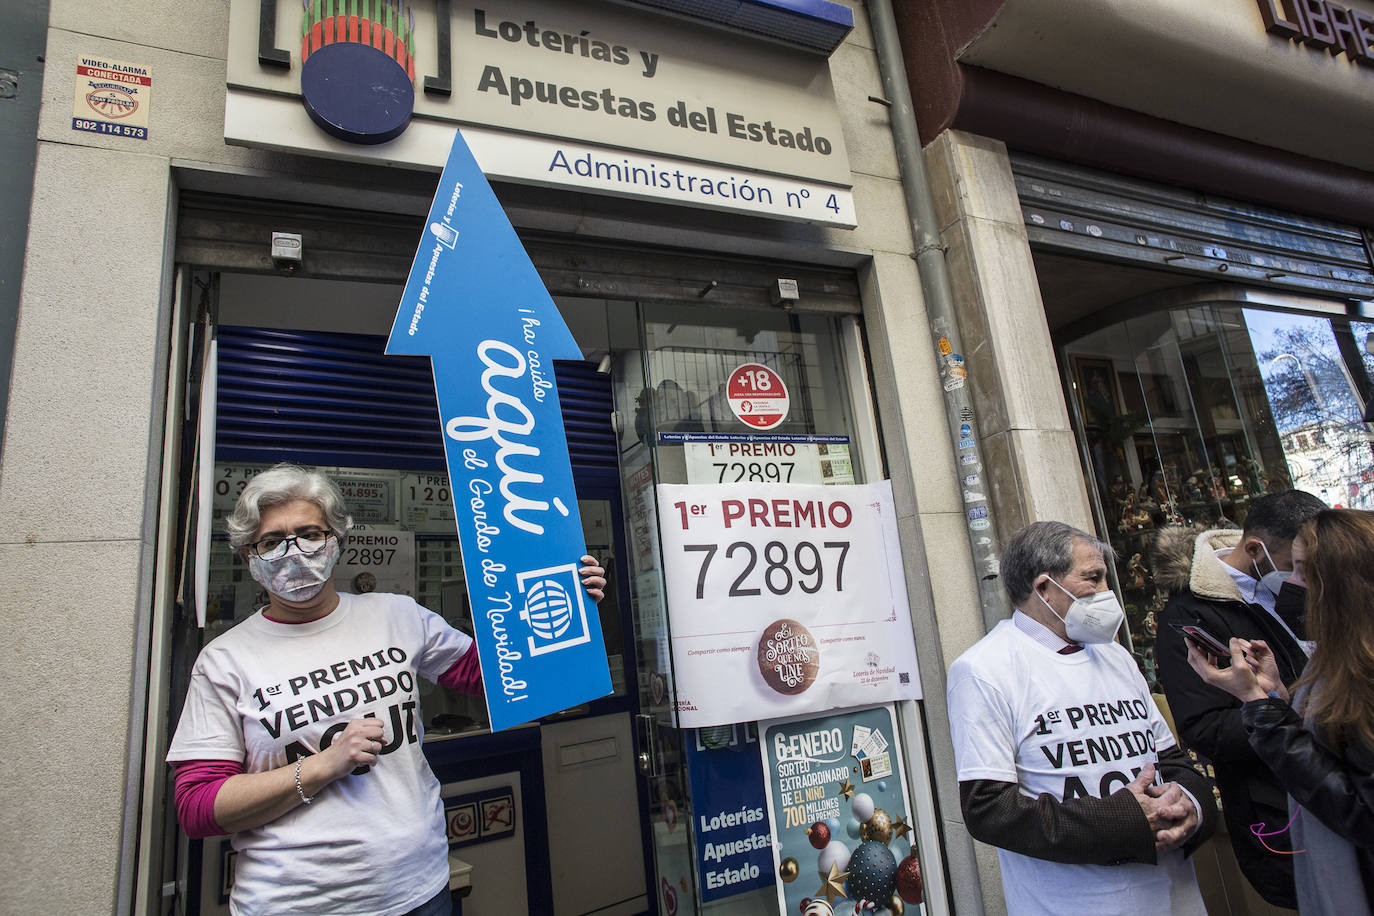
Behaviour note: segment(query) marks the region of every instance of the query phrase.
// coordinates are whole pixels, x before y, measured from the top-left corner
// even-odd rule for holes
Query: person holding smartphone
[[[1271,770],[1250,745],[1241,717],[1241,704],[1230,694],[1200,678],[1188,662],[1189,641],[1202,641],[1197,632],[1208,634],[1221,643],[1221,654],[1229,658],[1230,639],[1261,640],[1271,649],[1282,681],[1291,682],[1301,674],[1308,660],[1302,638],[1277,611],[1279,594],[1294,590],[1286,581],[1294,570],[1292,543],[1301,525],[1326,507],[1316,496],[1293,489],[1255,499],[1240,530],[1196,531],[1180,528],[1162,530],[1155,549],[1155,584],[1171,593],[1159,619],[1156,653],[1159,675],[1182,741],[1212,764],[1232,845],[1242,873],[1261,896],[1272,905],[1293,908],[1296,901],[1287,837],[1278,837],[1266,847],[1248,830],[1251,824],[1284,822],[1287,798]],[[1185,627],[1196,630],[1192,637],[1185,635]]]
[[[1251,825],[1256,839],[1268,845],[1287,833],[1291,838],[1297,898],[1303,916],[1369,916],[1374,910],[1374,713],[1374,570],[1368,559],[1374,552],[1374,513],[1345,509],[1326,510],[1304,525],[1292,547],[1303,563],[1293,577],[1310,583],[1306,622],[1316,640],[1312,658],[1290,696],[1271,648],[1262,641],[1230,639],[1228,668],[1194,646],[1188,649],[1188,663],[1201,680],[1241,701],[1241,719],[1250,747],[1265,761],[1288,796],[1288,815],[1281,821]]]

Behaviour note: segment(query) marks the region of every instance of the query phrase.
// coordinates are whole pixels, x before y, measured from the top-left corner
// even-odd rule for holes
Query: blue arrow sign
[[[611,693],[610,676],[596,607],[579,584],[578,562],[585,549],[552,361],[583,357],[461,134],[456,133],[388,341],[386,353],[431,356],[468,591],[492,730],[511,727]]]

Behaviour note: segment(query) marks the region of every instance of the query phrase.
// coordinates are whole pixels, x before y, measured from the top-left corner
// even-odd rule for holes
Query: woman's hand
[[[1189,664],[1204,681],[1244,701],[1266,698],[1269,690],[1277,690],[1286,700],[1287,694],[1279,676],[1273,656],[1266,644],[1261,641],[1251,642],[1234,637],[1230,640],[1231,666],[1225,669],[1216,667],[1214,659],[1201,651],[1190,641],[1186,641]]]
[[[1271,691],[1276,691],[1287,702],[1289,698],[1289,693],[1279,673],[1275,656],[1267,643],[1261,640],[1250,641],[1239,638],[1242,647],[1257,678],[1260,688],[1267,694]]]
[[[370,717],[351,720],[329,746],[318,754],[323,776],[331,782],[348,775],[359,766],[372,766],[378,762],[378,753],[385,742],[383,724],[380,719]]]
[[[379,719],[371,717],[351,720],[328,748],[267,772],[234,775],[223,783],[214,798],[214,821],[224,832],[231,833],[256,828],[273,821],[303,804],[301,797],[313,797],[333,782],[351,774],[357,767],[376,765],[383,742],[383,722]]]
[[[604,589],[607,583],[604,569],[598,565],[596,559],[588,554],[581,557],[581,567],[579,571],[582,585],[594,602],[599,603],[604,596]]]

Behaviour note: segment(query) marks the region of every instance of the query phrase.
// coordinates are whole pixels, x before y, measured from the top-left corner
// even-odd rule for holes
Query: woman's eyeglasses
[[[252,552],[260,558],[267,560],[280,559],[288,553],[290,547],[293,543],[303,555],[315,554],[324,548],[332,532],[316,529],[285,537],[271,535],[249,545]]]

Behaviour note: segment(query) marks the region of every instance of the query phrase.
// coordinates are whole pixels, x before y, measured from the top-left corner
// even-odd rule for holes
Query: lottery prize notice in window
[[[660,485],[657,489],[679,720],[681,727],[709,726],[920,698],[919,681],[890,485],[886,482],[844,486],[765,484]]]

